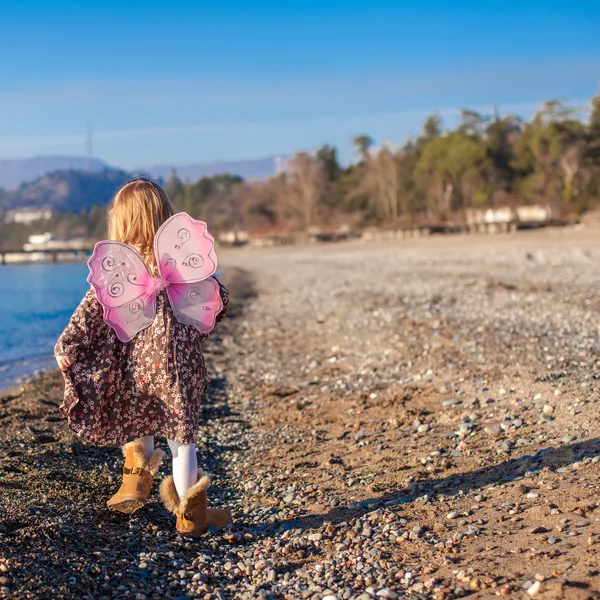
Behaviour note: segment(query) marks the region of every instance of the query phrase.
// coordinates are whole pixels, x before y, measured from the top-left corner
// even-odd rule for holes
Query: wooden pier
[[[72,261],[83,260],[90,256],[93,251],[93,246],[77,248],[69,247],[60,247],[48,249],[36,249],[10,248],[0,248],[0,265],[29,263],[42,262],[49,262],[56,263],[64,261]],[[42,257],[34,259],[34,255]],[[20,261],[18,257],[23,257]],[[7,257],[11,257],[10,261]]]

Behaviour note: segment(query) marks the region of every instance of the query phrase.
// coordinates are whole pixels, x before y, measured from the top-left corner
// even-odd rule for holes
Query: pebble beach
[[[298,247],[223,250],[219,256],[233,300],[231,313],[205,348],[212,378],[204,410],[204,424],[198,436],[199,463],[212,474],[211,503],[230,507],[235,521],[229,529],[194,540],[177,536],[172,518],[158,501],[158,483],[170,470],[165,460],[148,505],[130,517],[108,511],[105,502],[118,487],[122,460],[118,449],[93,447],[72,436],[58,410],[62,392],[62,377],[54,371],[0,394],[0,598],[171,599],[199,598],[368,600],[382,598],[600,598],[600,335],[600,240],[596,231],[564,229],[496,236],[439,237],[373,244],[356,242]]]

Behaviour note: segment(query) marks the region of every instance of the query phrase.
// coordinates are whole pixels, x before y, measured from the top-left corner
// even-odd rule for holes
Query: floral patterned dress
[[[182,443],[193,443],[197,434],[201,412],[201,401],[208,379],[202,348],[207,335],[201,333],[192,326],[179,323],[172,312],[167,296],[163,291],[158,295],[156,317],[149,327],[139,332],[132,341],[123,344],[103,319],[103,311],[94,291],[90,290],[85,295],[55,347],[55,354],[72,357],[75,362],[64,374],[65,394],[60,410],[67,418],[71,429],[79,436],[98,445],[121,446],[142,436],[157,435]],[[224,308],[217,318],[217,323],[224,317],[228,303],[228,290],[219,283]]]

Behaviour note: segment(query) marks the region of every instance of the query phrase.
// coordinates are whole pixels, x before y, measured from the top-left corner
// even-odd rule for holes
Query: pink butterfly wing
[[[199,282],[213,275],[217,268],[217,261],[214,249],[214,239],[208,232],[206,222],[195,220],[185,213],[178,213],[167,220],[158,231],[156,235],[154,245],[161,275],[172,284]]]
[[[180,323],[194,326],[199,332],[208,334],[214,328],[217,316],[223,307],[218,284],[214,278],[210,277],[199,282],[178,284],[172,284],[166,289],[174,315]]]
[[[126,244],[114,241],[104,241],[96,244],[94,251],[88,262],[90,273],[87,280],[94,288],[97,298],[103,309],[105,322],[114,329],[121,341],[128,342],[141,330],[150,325],[156,313],[156,296],[149,296],[146,292],[151,276],[144,262],[136,250]]]
[[[141,297],[123,306],[112,309],[104,308],[104,320],[115,332],[119,340],[125,343],[130,341],[142,330],[148,327],[152,322],[156,314],[156,296],[152,295],[148,297]]]

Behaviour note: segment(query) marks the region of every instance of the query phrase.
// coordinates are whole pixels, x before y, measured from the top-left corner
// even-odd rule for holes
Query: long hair
[[[119,189],[108,208],[108,229],[109,239],[129,244],[137,248],[149,269],[156,275],[157,268],[153,248],[154,237],[157,231],[164,222],[174,214],[174,209],[164,190],[158,185],[148,179],[140,178],[129,182]]]

